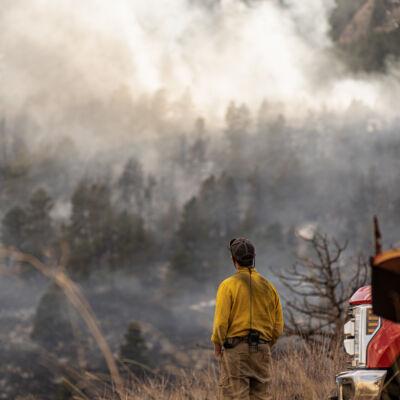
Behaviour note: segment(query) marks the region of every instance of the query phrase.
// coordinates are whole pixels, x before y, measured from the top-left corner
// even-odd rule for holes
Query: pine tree
[[[2,221],[2,240],[3,244],[14,247],[20,251],[24,251],[27,233],[27,215],[23,208],[17,205],[10,209],[5,215]]]
[[[129,324],[126,332],[124,336],[125,341],[120,347],[120,356],[122,360],[127,360],[129,367],[132,372],[139,373],[143,371],[143,369],[140,365],[133,363],[129,363],[129,361],[133,361],[140,364],[147,365],[149,364],[148,355],[147,357],[148,349],[144,339],[142,333],[141,327],[139,323],[134,321]]]
[[[123,172],[118,182],[119,187],[121,192],[121,200],[124,208],[132,209],[137,212],[140,211],[143,205],[144,187],[144,181],[142,167],[139,161],[134,158],[130,158],[125,165]]]
[[[207,159],[207,141],[205,137],[205,124],[204,119],[198,118],[195,122],[194,132],[191,135],[192,139],[192,143],[188,149],[187,154],[187,166],[186,171],[191,179],[204,178],[202,175],[204,174],[204,167],[206,163]]]
[[[215,278],[218,273],[221,259],[226,259],[225,244],[237,231],[240,220],[236,185],[234,179],[225,172],[218,180],[211,176],[203,182],[200,193],[185,204],[177,233],[177,246],[170,260],[168,275],[171,285],[184,287],[188,290],[192,286]]]
[[[115,235],[113,238],[114,266],[119,268],[129,266],[138,276],[143,277],[147,276],[149,271],[143,267],[143,263],[147,263],[155,258],[156,254],[153,250],[154,248],[154,243],[151,235],[145,229],[143,220],[140,216],[124,211],[116,217],[115,224]]]
[[[168,275],[171,284],[175,284],[180,280],[189,277],[194,279],[197,273],[196,268],[196,258],[195,254],[200,246],[200,242],[207,234],[205,226],[206,222],[202,217],[197,198],[194,197],[185,204],[182,215],[180,224],[177,233],[177,247],[170,260]]]
[[[243,167],[245,151],[248,145],[248,139],[245,137],[249,134],[251,122],[251,116],[248,107],[244,104],[237,106],[232,102],[229,106],[225,115],[226,125],[226,137],[228,141],[230,150],[229,157],[229,167],[230,171],[234,171],[235,175],[239,175],[243,172]]]
[[[53,207],[53,203],[52,200],[44,188],[39,188],[31,195],[27,209],[27,238],[26,251],[34,255],[39,258],[43,258],[43,251],[51,246],[54,239],[54,229],[52,220],[50,213]]]
[[[157,180],[152,174],[148,174],[147,178],[143,193],[143,199],[144,201],[137,210],[136,213],[140,215],[145,219],[147,227],[153,227],[154,220],[153,216],[155,213],[155,206],[154,202],[155,198],[154,194],[157,184]]]
[[[115,218],[111,204],[110,192],[107,186],[94,184],[90,185],[86,181],[81,181],[76,188],[71,199],[72,207],[72,211],[69,224],[64,228],[64,236],[70,247],[71,254],[68,267],[71,272],[78,276],[88,276],[95,264],[98,268],[103,261],[109,261],[112,257],[115,232]]]
[[[33,322],[33,328],[31,334],[32,339],[38,342],[47,348],[47,349],[58,348],[64,344],[70,342],[73,338],[73,333],[67,310],[68,305],[65,296],[59,287],[54,284],[53,283],[41,298],[37,307]]]
[[[238,192],[234,178],[227,173],[223,173],[216,184],[217,196],[216,203],[215,201],[216,212],[219,217],[221,226],[220,231],[220,235],[227,237],[233,236],[237,230],[240,218],[240,214],[238,196]]]

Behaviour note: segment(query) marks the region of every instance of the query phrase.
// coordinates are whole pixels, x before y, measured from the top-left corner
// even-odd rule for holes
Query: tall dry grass
[[[334,377],[340,371],[344,370],[346,366],[346,358],[343,352],[338,352],[336,355],[332,355],[328,345],[322,347],[310,345],[298,346],[291,344],[286,346],[285,351],[278,354],[273,362],[272,369],[272,391],[274,400],[315,400],[328,399],[335,387]]]
[[[333,359],[327,347],[321,348],[290,343],[280,347],[274,351],[271,367],[271,383],[272,399],[277,400],[327,400],[335,389],[334,377],[337,373],[345,368],[345,358],[341,353]],[[210,362],[209,367],[203,371],[185,370],[178,375],[168,377],[162,376],[155,376],[139,379],[131,376],[125,380],[124,395],[124,400],[216,400],[218,391],[218,368],[216,363]],[[108,395],[98,397],[102,400],[113,400],[118,398],[110,393]]]
[[[13,258],[22,263],[28,263],[53,280],[64,292],[71,303],[80,314],[98,344],[100,350],[103,354],[110,372],[110,376],[96,376],[87,371],[79,371],[69,370],[68,375],[63,384],[70,389],[75,400],[212,400],[217,399],[218,385],[218,367],[216,362],[210,359],[208,368],[200,370],[183,369],[170,374],[147,371],[147,376],[137,377],[130,373],[128,366],[119,360],[115,360],[99,328],[95,317],[88,303],[79,288],[64,272],[65,258],[58,267],[50,267],[44,264],[34,257],[14,250],[0,247],[0,258]],[[271,383],[272,399],[277,400],[315,400],[328,399],[334,388],[334,375],[345,368],[345,356],[341,353],[332,356],[328,346],[312,346],[299,341],[277,346],[273,351],[271,367]],[[32,395],[26,398],[33,399]]]

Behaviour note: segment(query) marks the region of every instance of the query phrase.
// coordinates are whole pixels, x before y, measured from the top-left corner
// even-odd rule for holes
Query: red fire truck
[[[339,373],[336,377],[337,389],[337,396],[330,398],[340,400],[400,400],[400,323],[400,304],[399,300],[400,282],[400,249],[383,252],[378,251],[376,256],[372,261],[372,286],[366,286],[359,289],[350,300],[350,318],[344,326],[344,349],[352,358],[352,366],[351,370]]]

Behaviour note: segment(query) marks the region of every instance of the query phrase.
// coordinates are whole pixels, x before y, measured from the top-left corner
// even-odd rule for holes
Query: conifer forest
[[[237,236],[249,237],[256,246],[256,268],[274,284],[282,300],[286,329],[282,344],[291,340],[305,320],[293,307],[297,297],[288,280],[296,271],[310,272],[304,260],[316,260],[318,245],[340,255],[333,265],[348,291],[370,282],[366,262],[373,252],[373,215],[378,215],[386,247],[400,247],[400,121],[397,102],[400,95],[398,25],[387,20],[385,10],[400,20],[397,2],[375,0],[371,16],[364,9],[367,1],[211,0],[179,0],[170,2],[117,0],[109,3],[85,0],[74,6],[66,2],[0,0],[0,85],[0,399],[66,400],[91,397],[80,382],[84,371],[107,381],[111,367],[96,335],[97,326],[123,379],[141,379],[155,373],[169,378],[183,369],[202,372],[213,363],[211,336],[216,291],[222,280],[235,273],[226,244]],[[339,317],[324,324],[323,336],[341,333],[348,297],[338,292]],[[310,321],[302,339],[316,341],[321,333],[318,321]],[[320,305],[330,307],[322,297]]]

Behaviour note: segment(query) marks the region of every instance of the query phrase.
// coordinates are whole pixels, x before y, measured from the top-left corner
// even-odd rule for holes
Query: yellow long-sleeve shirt
[[[226,338],[244,336],[248,335],[250,328],[250,274],[248,268],[240,268],[235,274],[221,283],[217,291],[215,314],[214,320],[213,333],[211,338],[212,342],[222,345]],[[258,331],[261,339],[275,343],[282,333],[283,329],[283,322],[282,309],[278,293],[274,287],[270,282],[257,272],[255,268],[251,268],[252,300],[252,329]]]

